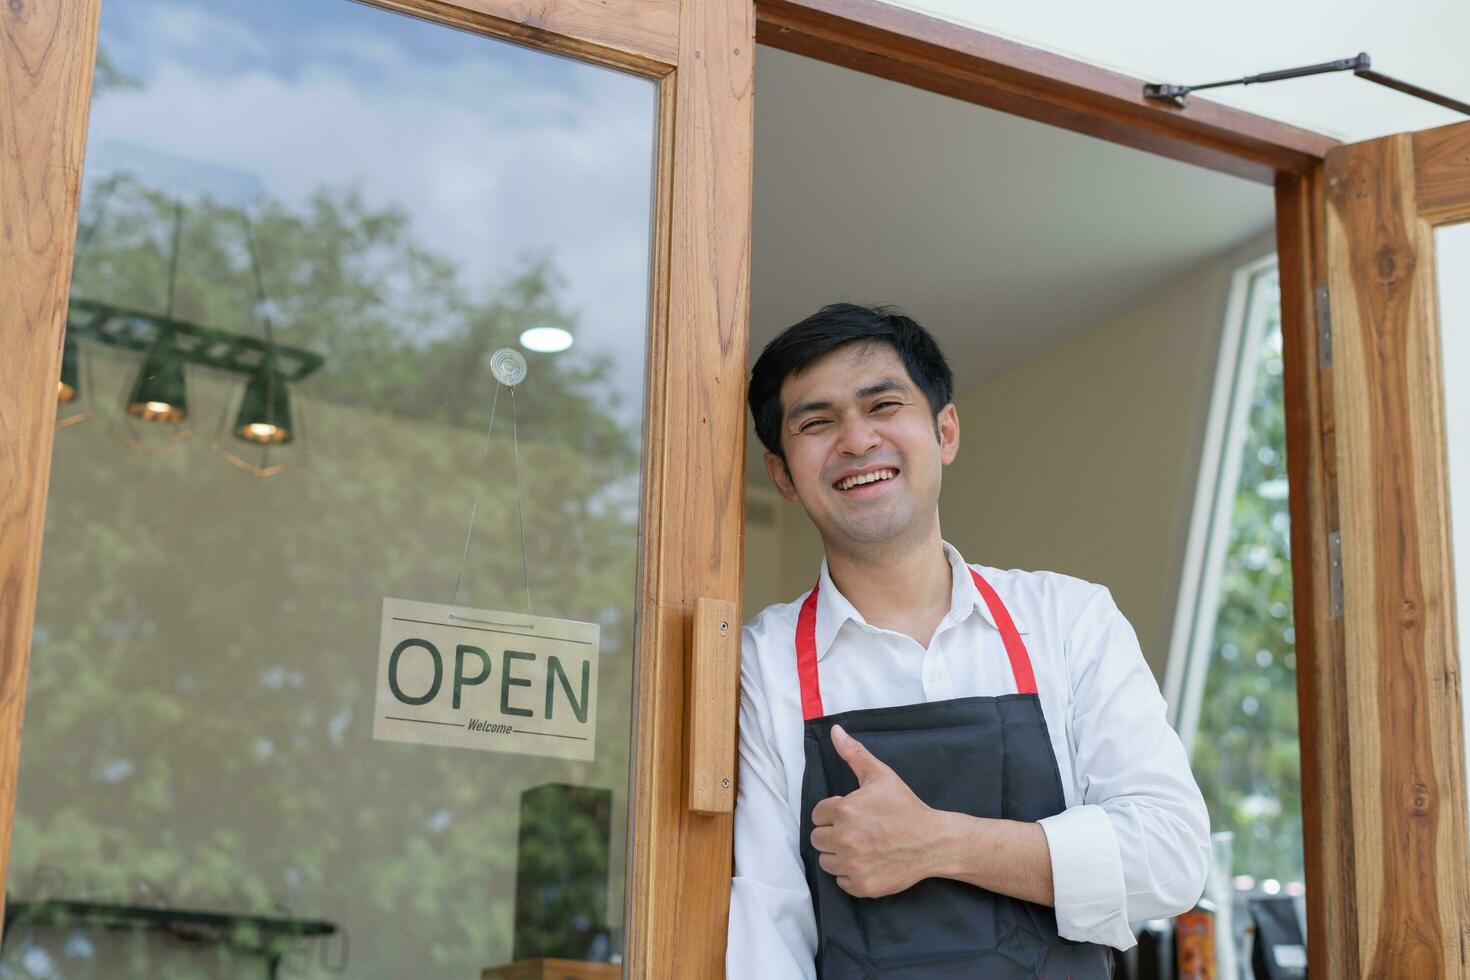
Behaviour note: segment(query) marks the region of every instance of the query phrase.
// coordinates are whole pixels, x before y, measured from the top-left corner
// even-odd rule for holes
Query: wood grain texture
[[[653,75],[676,64],[678,51],[679,0],[365,0],[370,4],[585,60]]]
[[[757,0],[758,41],[768,45],[1060,127],[1271,185],[1278,172],[1305,173],[1337,143],[1329,138],[1195,97],[1181,110],[1142,98],[1143,81],[875,0]]]
[[[1335,421],[1332,406],[1333,370],[1320,364],[1316,286],[1327,282],[1323,229],[1323,172],[1321,166],[1301,176],[1285,175],[1277,182],[1276,207],[1290,516],[1301,785],[1308,933],[1314,971],[1330,978],[1359,976],[1354,879],[1353,795],[1347,741],[1341,737],[1341,721],[1347,714],[1343,619],[1331,616],[1329,532],[1338,527]]]
[[[1466,975],[1470,885],[1467,881],[1465,766],[1450,549],[1443,397],[1436,305],[1432,227],[1416,208],[1414,137],[1400,135],[1339,148],[1326,161],[1326,231],[1334,326],[1333,396],[1343,557],[1346,712],[1340,735],[1347,740],[1349,783],[1338,790],[1353,796],[1354,897],[1361,973],[1376,976],[1435,977]]]
[[[633,798],[636,835],[629,868],[628,974],[637,977],[721,977],[730,885],[732,824],[730,815],[700,816],[687,810],[685,750],[687,662],[695,601],[701,596],[733,599],[741,594],[745,375],[747,366],[752,177],[754,14],[750,0],[686,0],[681,10],[679,67],[663,81],[666,139],[660,144],[659,227],[656,297],[667,296],[666,305],[657,302],[650,357],[640,662]]]
[[[1470,220],[1470,122],[1466,122],[1413,133],[1414,177],[1418,209],[1420,217],[1437,224]]]
[[[701,597],[696,602],[690,649],[688,712],[689,723],[687,776],[688,810],[698,814],[733,813],[735,798],[737,712],[739,697],[739,659],[740,623],[736,601]]]
[[[0,291],[0,882],[6,878],[12,827],[21,730],[55,416],[63,330],[71,270],[100,0],[7,0],[0,8],[0,266],[6,283]]]
[[[481,980],[618,980],[622,972],[620,965],[607,963],[588,962],[556,958],[537,958],[484,969],[481,974]]]

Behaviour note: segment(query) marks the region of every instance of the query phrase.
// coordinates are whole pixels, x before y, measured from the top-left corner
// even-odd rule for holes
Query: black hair
[[[781,439],[783,409],[780,400],[781,387],[788,377],[799,374],[815,361],[838,348],[855,343],[885,343],[894,348],[910,377],[924,394],[935,417],[953,398],[953,375],[936,341],[920,324],[894,308],[838,303],[826,307],[787,329],[765,347],[753,368],[747,394],[758,437],[768,450],[785,460]]]

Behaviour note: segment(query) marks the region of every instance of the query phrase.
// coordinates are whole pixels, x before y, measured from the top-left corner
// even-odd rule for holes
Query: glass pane
[[[656,111],[654,83],[340,0],[108,0],[104,7],[63,384],[49,502],[9,877],[10,925],[0,970],[7,977],[223,977],[292,976],[479,978],[482,969],[541,955],[597,962],[616,976],[623,938],[642,422]],[[429,708],[459,735],[493,738],[498,727],[470,733],[469,698],[540,714],[541,679],[565,724],[592,710],[589,759],[375,739],[383,694],[380,628],[385,597],[449,604],[458,587],[462,606],[503,611],[521,629],[543,617],[597,625],[596,673],[589,689],[542,663],[534,694],[506,675],[535,667],[493,656],[444,650],[444,682]],[[490,356],[504,347],[522,352],[529,374],[513,392],[491,377]]]
[[[1435,238],[1436,264],[1444,386],[1453,565],[1455,574],[1456,612],[1461,664],[1470,660],[1470,552],[1470,390],[1462,380],[1470,376],[1470,222],[1437,228]],[[1465,711],[1464,733],[1470,740],[1470,688],[1462,671],[1462,706]],[[1466,763],[1470,766],[1470,744],[1467,744]],[[1462,379],[1458,384],[1449,383],[1452,378]]]
[[[1254,378],[1224,561],[1192,764],[1210,810],[1212,830],[1234,834],[1232,860],[1237,888],[1244,892],[1302,894],[1304,880],[1289,518],[1284,425],[1282,344],[1277,270],[1261,272],[1252,283],[1251,317],[1246,325],[1261,341],[1245,348],[1258,351],[1257,361],[1248,367]]]

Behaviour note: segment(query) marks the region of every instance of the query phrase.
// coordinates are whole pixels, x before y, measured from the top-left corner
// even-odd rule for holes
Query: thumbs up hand
[[[929,867],[934,857],[931,841],[938,829],[936,812],[922,802],[892,769],[882,762],[838,725],[832,727],[833,747],[858,777],[859,789],[847,795],[830,797],[817,804],[812,813],[814,827],[810,842],[819,853],[820,866],[835,877],[840,888],[857,897],[871,898],[901,892],[933,873]]]

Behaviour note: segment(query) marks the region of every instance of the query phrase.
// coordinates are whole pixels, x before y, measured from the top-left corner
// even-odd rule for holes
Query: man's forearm
[[[991,891],[1049,907],[1054,905],[1051,859],[1045,832],[1039,823],[973,817],[955,812],[935,811],[929,877],[945,877],[966,882]]]

